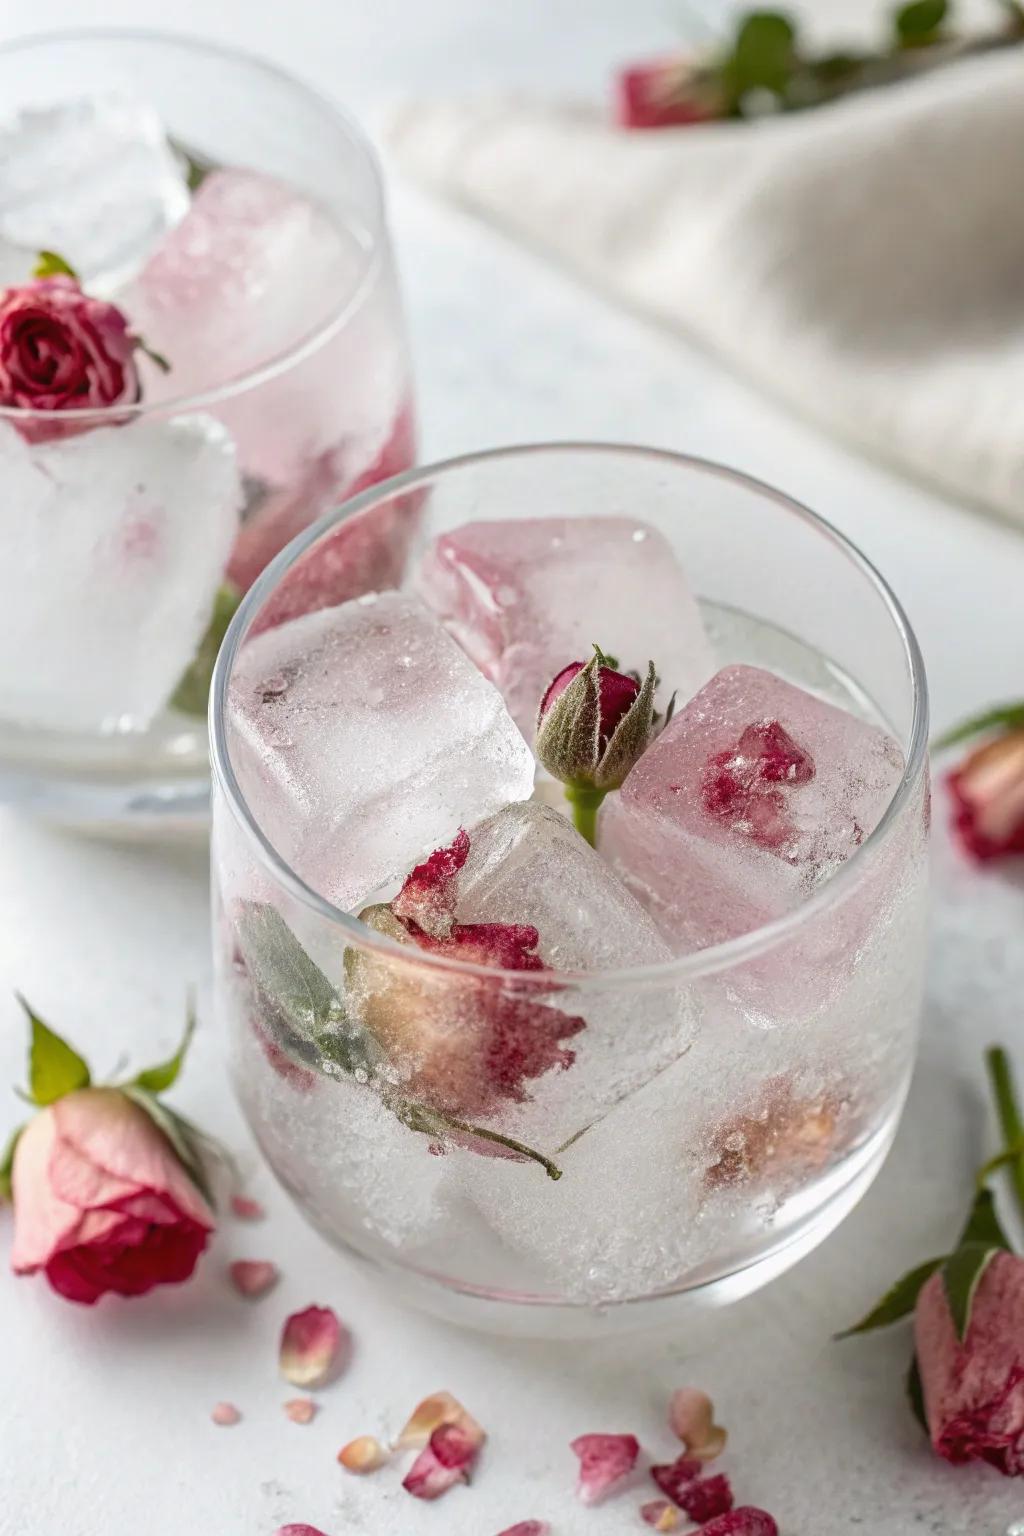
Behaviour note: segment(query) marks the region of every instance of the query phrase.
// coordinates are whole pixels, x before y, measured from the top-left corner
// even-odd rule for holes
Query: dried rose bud
[[[652,129],[697,124],[724,116],[726,112],[725,96],[714,75],[684,58],[664,58],[628,66],[618,71],[614,83],[614,113],[616,123],[621,127],[633,129]]]
[[[832,1093],[817,1097],[799,1097],[788,1080],[779,1076],[764,1083],[759,1099],[717,1128],[709,1143],[713,1158],[705,1173],[706,1183],[713,1188],[729,1187],[765,1177],[796,1174],[824,1165],[837,1148],[841,1101]]]
[[[1024,1259],[1008,1252],[996,1252],[985,1265],[973,1291],[967,1325],[961,1338],[951,1312],[944,1273],[936,1272],[921,1289],[915,1309],[915,1341],[926,1417],[933,1448],[946,1460],[959,1464],[976,1460],[987,1461],[1008,1476],[1024,1474]]]
[[[954,826],[963,845],[970,854],[982,861],[1024,853],[1024,729],[1015,729],[971,752],[957,770],[949,775],[948,782],[954,803]]]

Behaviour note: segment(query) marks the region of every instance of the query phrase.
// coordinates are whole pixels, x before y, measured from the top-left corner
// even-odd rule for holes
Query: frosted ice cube
[[[450,842],[459,827],[490,815],[504,803],[528,797],[533,784],[534,759],[494,688],[477,671],[433,617],[416,601],[395,592],[362,598],[300,617],[251,639],[241,653],[232,686],[230,720],[233,762],[254,814],[273,845],[312,884],[338,905],[354,908],[382,886],[405,875],[427,851]]]
[[[714,661],[693,594],[668,542],[661,533],[633,518],[586,517],[474,522],[437,537],[425,555],[418,582],[423,595],[476,664],[499,687],[520,729],[532,740],[539,701],[550,679],[570,661],[588,659],[596,643],[625,669],[644,671],[653,659],[661,680],[660,699],[666,703],[673,690],[688,699],[714,671]]]
[[[899,745],[884,732],[763,670],[743,665],[724,668],[675,717],[631,771],[618,793],[605,800],[599,821],[599,847],[676,946],[690,950],[736,936],[791,910],[848,858],[878,824],[894,792],[904,765]]]
[[[233,446],[222,425],[205,415],[100,428],[48,443],[27,444],[12,424],[0,421],[0,473],[7,511],[0,551],[0,714],[8,720],[61,730],[110,730],[145,726],[165,703],[205,632],[237,528],[242,495]]]
[[[152,108],[126,95],[114,94],[22,111],[0,126],[0,285],[27,282],[39,250],[50,249],[66,258],[93,291],[108,292],[136,272],[163,234],[184,215],[190,203],[182,165],[168,145],[161,123]]]

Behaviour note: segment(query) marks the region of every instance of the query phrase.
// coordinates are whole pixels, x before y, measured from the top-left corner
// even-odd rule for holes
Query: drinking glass
[[[6,489],[0,587],[0,798],[73,824],[152,830],[206,823],[210,794],[205,718],[212,662],[232,611],[269,559],[331,505],[411,465],[416,444],[406,340],[377,162],[360,129],[341,110],[275,67],[217,44],[149,33],[94,32],[36,37],[0,48],[0,285],[27,284],[39,249],[53,250],[73,267],[88,295],[111,300],[168,368],[137,352],[142,398],[99,410],[0,409],[0,460]],[[390,579],[406,529],[383,513],[365,523],[363,542],[340,569],[320,572],[335,602]]]
[[[267,568],[241,604],[218,660],[212,693],[214,943],[218,1007],[240,1102],[270,1167],[315,1225],[336,1245],[375,1266],[401,1294],[435,1313],[500,1331],[581,1335],[731,1301],[766,1283],[819,1243],[857,1202],[878,1172],[893,1138],[912,1070],[924,968],[928,806],[926,685],[919,649],[898,601],[868,561],[823,519],[779,492],[724,467],[668,452],[600,444],[552,444],[496,450],[413,471],[363,494],[304,533]],[[336,902],[328,896],[358,878],[368,837],[390,826],[386,796],[348,821],[310,799],[310,771],[376,782],[372,755],[337,766],[331,723],[357,708],[398,709],[404,653],[390,678],[375,671],[374,643],[333,676],[311,637],[323,633],[321,614],[277,628],[277,612],[295,613],[294,593],[315,592],[317,562],[381,511],[403,517],[413,502],[420,520],[401,584],[414,589],[424,550],[471,520],[553,518],[630,518],[661,535],[692,583],[719,666],[756,665],[888,733],[895,762],[891,796],[871,834],[798,904],[749,930],[651,962],[637,915],[614,968],[492,969],[470,950],[403,944],[401,930],[370,890]],[[472,1048],[481,1019],[499,1023],[515,1046],[540,1019],[575,1059],[526,1083],[520,1097],[489,1102]],[[533,871],[558,905],[584,852],[568,823],[545,812],[553,853]],[[462,1109],[434,1096],[422,1063],[439,1050],[460,1084]],[[327,689],[319,709],[288,704],[306,672]],[[464,749],[449,748],[455,812],[468,769]],[[247,710],[255,677],[264,735],[254,748]],[[266,776],[271,756],[291,778],[283,799]],[[562,787],[539,776],[535,797],[554,806]],[[645,600],[616,566],[623,605]],[[258,670],[269,640],[291,659]],[[416,733],[399,747],[416,763]],[[840,772],[860,773],[852,749]]]

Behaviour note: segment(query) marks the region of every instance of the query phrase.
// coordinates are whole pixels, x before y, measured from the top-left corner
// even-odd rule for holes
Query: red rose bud
[[[142,391],[133,355],[138,344],[123,313],[115,305],[86,295],[74,276],[58,275],[35,279],[27,284],[0,292],[0,403],[2,407],[51,412],[104,408],[137,401]],[[16,425],[28,441],[43,441],[82,430],[78,423],[27,421]]]
[[[950,1308],[943,1272],[934,1273],[920,1291],[915,1310],[915,1341],[928,1427],[934,1450],[948,1461],[959,1464],[977,1460],[987,1461],[1008,1476],[1024,1473],[1024,1259],[1003,1250],[994,1254],[982,1272],[973,1295],[965,1336],[960,1339]]]
[[[1024,728],[1011,731],[971,752],[958,769],[949,775],[948,781],[954,804],[954,827],[965,849],[979,861],[1024,854]]]
[[[723,115],[725,104],[721,91],[707,73],[694,68],[688,60],[675,58],[649,61],[628,66],[619,71],[614,80],[614,118],[620,127],[631,129],[652,129],[691,125],[713,120]]]

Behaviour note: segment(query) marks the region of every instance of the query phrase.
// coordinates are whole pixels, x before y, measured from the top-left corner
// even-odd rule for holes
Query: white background
[[[660,1424],[670,1387],[694,1381],[711,1390],[733,1435],[728,1466],[741,1497],[774,1510],[785,1536],[999,1536],[1024,1509],[1024,1493],[989,1469],[951,1470],[932,1458],[902,1402],[905,1332],[836,1346],[829,1335],[863,1310],[901,1269],[948,1243],[969,1195],[970,1170],[992,1146],[979,1063],[991,1037],[1024,1049],[1024,892],[1005,877],[969,873],[939,840],[939,906],[922,1058],[898,1145],[877,1184],[841,1232],[786,1279],[700,1329],[599,1346],[540,1347],[482,1339],[400,1312],[308,1230],[259,1167],[226,1091],[213,1029],[202,1031],[176,1102],[238,1149],[272,1215],[261,1227],[225,1222],[194,1283],[132,1303],[77,1309],[50,1296],[43,1282],[0,1277],[0,1536],[269,1536],[286,1520],[309,1520],[329,1534],[489,1536],[527,1515],[550,1518],[556,1536],[639,1531],[636,1495],[587,1512],[573,1501],[570,1438],[584,1431],[633,1429],[657,1453],[671,1451]],[[1020,628],[1024,539],[848,453],[738,384],[709,359],[627,317],[464,218],[393,186],[393,224],[410,312],[426,457],[519,439],[585,435],[650,442],[720,458],[782,485],[852,534],[898,590],[923,643],[939,725],[987,701],[1024,692]],[[174,8],[144,0],[0,0],[0,35],[98,23],[164,26],[232,41],[291,67],[372,120],[375,106],[405,91],[475,90],[499,83],[596,95],[614,62],[672,44],[688,13],[664,0],[178,0]],[[0,1084],[21,1079],[24,1029],[10,992],[17,985],[108,1074],[124,1051],[143,1064],[177,1037],[186,983],[196,982],[209,1019],[205,852],[102,846],[0,816]],[[492,1433],[476,1484],[433,1507],[410,1500],[389,1472],[358,1482],[335,1466],[336,1449],[356,1432],[394,1429],[420,1395],[443,1386],[459,1394]],[[290,1390],[275,1378],[276,1335],[285,1312],[313,1301],[334,1304],[356,1335],[355,1361],[309,1428],[288,1424],[279,1407]],[[225,1285],[225,1264],[242,1255],[277,1259],[285,1278],[272,1298],[247,1307]],[[212,1427],[208,1409],[221,1397],[238,1402],[245,1420],[231,1431]],[[0,1129],[16,1121],[19,1104],[0,1098]],[[818,1],[817,25],[850,7]]]

